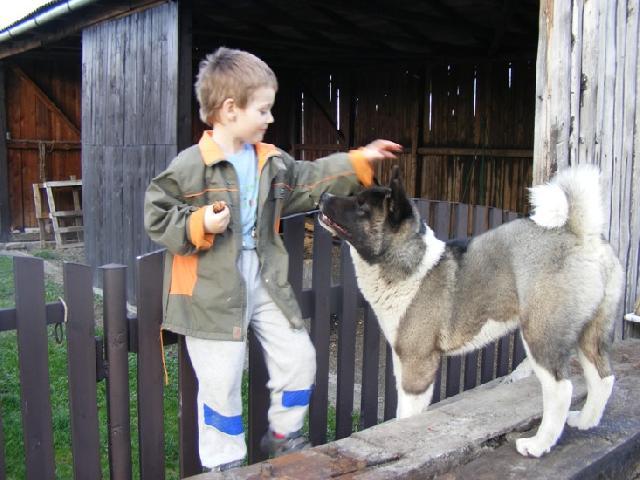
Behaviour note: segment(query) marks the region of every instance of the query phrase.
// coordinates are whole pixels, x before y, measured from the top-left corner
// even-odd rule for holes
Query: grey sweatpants
[[[277,433],[287,434],[298,430],[302,427],[315,377],[316,365],[315,350],[306,331],[302,329],[294,329],[263,287],[259,272],[259,261],[255,250],[243,250],[239,262],[239,268],[246,282],[248,295],[245,327],[250,324],[263,348],[270,379],[267,386],[271,391],[271,402],[268,414],[270,428]],[[247,342],[207,340],[186,336],[186,344],[198,381],[198,397],[199,451],[202,465],[209,468],[244,458],[247,451],[242,423],[241,383]]]

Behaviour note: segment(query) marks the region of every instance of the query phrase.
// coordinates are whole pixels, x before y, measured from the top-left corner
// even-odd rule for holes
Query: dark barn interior
[[[142,230],[142,199],[150,179],[164,169],[179,150],[197,141],[204,127],[198,119],[192,84],[200,59],[220,46],[246,49],[265,59],[277,73],[280,87],[273,112],[276,120],[265,139],[308,161],[330,153],[361,146],[376,138],[388,138],[405,146],[399,159],[408,191],[417,197],[492,206],[520,213],[527,213],[526,187],[531,185],[535,110],[535,61],[538,36],[538,0],[454,0],[374,2],[247,0],[231,2],[198,0],[174,2],[108,2],[99,0],[29,33],[24,41],[1,44],[9,138],[7,142],[10,208],[11,228],[19,230],[36,226],[31,183],[82,176],[84,233],[87,262],[95,266],[117,261],[133,267],[134,256],[156,249]],[[378,165],[378,178],[384,183],[394,161]],[[51,36],[64,23],[63,35]]]
[[[221,45],[245,49],[257,54],[274,68],[280,83],[275,109],[275,121],[266,140],[290,151],[297,158],[311,159],[336,151],[360,146],[380,136],[401,143],[405,149],[400,159],[408,190],[416,196],[494,206],[520,212],[527,211],[525,188],[531,181],[533,138],[538,1],[452,1],[344,2],[310,1],[294,2],[246,0],[227,4],[218,1],[212,9],[207,2],[196,2],[193,11],[193,69],[204,55]],[[203,127],[194,114],[193,141],[198,138]],[[383,181],[391,165],[382,164],[378,175]]]

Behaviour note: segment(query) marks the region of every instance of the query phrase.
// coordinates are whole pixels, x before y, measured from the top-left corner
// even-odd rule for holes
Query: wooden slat
[[[377,319],[368,302],[365,307],[364,324],[362,374],[361,415],[360,424],[363,429],[377,424],[378,404],[378,375],[380,336],[380,331]]]
[[[55,302],[47,303],[45,307],[46,315],[46,321],[47,325],[58,323],[62,323],[64,320],[64,308],[61,302]],[[4,308],[0,310],[0,332],[10,330],[16,329],[16,308]]]
[[[476,156],[493,157],[516,158],[533,158],[533,150],[527,149],[522,149],[476,148],[452,147],[421,147],[417,149],[418,154],[423,155],[435,155],[458,156]]]
[[[140,256],[137,260],[137,318],[138,322],[137,353],[138,431],[140,474],[140,479],[163,479],[165,475],[163,406],[164,378],[162,352],[160,340],[163,314],[162,303],[163,294],[162,285],[164,252],[156,252],[151,254]]]
[[[4,446],[5,444],[4,435],[4,431],[2,417],[2,406],[0,403],[0,480],[6,480],[6,469],[5,454],[5,450]]]
[[[299,303],[301,302],[303,282],[304,241],[305,231],[304,227],[305,217],[300,215],[285,219],[283,219],[284,242],[289,256],[289,266],[288,279]]]
[[[314,445],[326,444],[326,436],[328,397],[329,345],[330,323],[330,294],[331,272],[331,253],[332,243],[331,236],[325,229],[321,227],[316,216],[314,224],[314,232],[312,281],[314,292],[314,313],[311,324],[311,338],[316,349],[316,378],[314,391],[311,399],[309,424],[310,438]]]
[[[67,233],[75,233],[84,231],[82,226],[70,226],[68,227],[61,227],[57,230],[60,234]]]
[[[53,479],[55,475],[50,396],[49,391],[48,356],[44,280],[44,264],[42,260],[28,257],[14,257],[14,278],[19,368],[20,372],[20,388],[26,471],[27,480]]]
[[[188,353],[184,336],[180,336],[178,341],[179,381],[179,404],[181,409],[181,413],[178,420],[179,424],[180,450],[179,454],[180,472],[180,478],[183,478],[201,473],[202,469],[199,458],[198,439],[197,398],[197,380]]]
[[[354,383],[356,325],[358,317],[358,291],[353,264],[347,243],[343,242],[341,249],[342,306],[338,322],[337,371],[336,429],[336,439],[347,437],[351,434],[354,393],[353,387]]]
[[[6,133],[0,136],[0,242],[5,242],[9,240],[12,214],[10,207],[9,182],[9,174],[8,155],[6,141]],[[0,62],[0,132],[8,132],[7,123],[6,98],[5,87],[5,65]]]
[[[268,421],[268,410],[270,403],[270,393],[267,384],[269,377],[264,355],[263,349],[252,328],[250,328],[248,341],[249,347],[249,400],[248,413],[249,431],[248,438],[248,462],[251,464],[267,459],[268,455],[261,451],[260,444],[261,437],[267,432],[269,426]]]
[[[397,389],[396,380],[393,368],[392,349],[387,341],[386,347],[385,368],[385,387],[384,420],[386,421],[396,417],[397,409]]]
[[[64,263],[64,288],[68,314],[66,326],[69,388],[69,401],[74,478],[101,478],[100,454],[100,443],[98,422],[95,361],[96,357],[95,330],[93,307],[92,271],[88,266],[70,263]]]
[[[52,212],[51,215],[57,217],[82,217],[82,211],[80,210],[74,210],[70,211],[60,211]]]
[[[111,263],[102,267],[104,296],[104,331],[106,346],[106,360],[109,366],[107,381],[107,398],[109,461],[112,478],[130,479],[132,477],[131,436],[129,405],[128,362],[128,338],[126,308],[126,266]]]
[[[514,348],[512,358],[513,356],[512,365],[512,369],[515,369],[519,363],[523,361],[526,356],[526,352],[523,344],[521,335],[519,330],[515,332],[514,343]]]

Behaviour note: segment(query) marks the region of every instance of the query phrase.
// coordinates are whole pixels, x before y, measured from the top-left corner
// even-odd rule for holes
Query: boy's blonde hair
[[[240,108],[245,108],[253,93],[261,87],[270,87],[277,91],[278,86],[276,76],[266,63],[253,54],[240,50],[221,47],[212,53],[207,55],[200,63],[195,87],[195,91],[199,106],[200,120],[211,126],[217,119],[218,112],[226,98],[232,98]]]

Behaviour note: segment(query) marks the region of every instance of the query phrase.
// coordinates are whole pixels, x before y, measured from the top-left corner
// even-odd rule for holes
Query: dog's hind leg
[[[398,389],[398,400],[396,414],[396,418],[406,418],[424,411],[428,406],[432,400],[433,388],[433,381],[436,369],[428,364],[433,362],[419,362],[421,365],[416,365],[413,361],[403,363],[395,352],[393,352],[393,360],[394,372]]]
[[[580,336],[578,351],[578,356],[587,385],[588,394],[587,399],[581,411],[570,411],[567,421],[568,425],[583,430],[597,426],[601,419],[607,402],[612,392],[614,381],[614,377],[611,370],[608,352],[611,344],[613,322],[618,316],[623,284],[623,273],[617,262],[614,262],[605,291],[604,297],[592,320],[586,325]]]
[[[516,441],[516,448],[519,453],[525,456],[539,457],[548,452],[557,442],[562,433],[569,410],[572,396],[572,385],[569,379],[559,378],[546,367],[540,364],[536,359],[535,352],[533,356],[526,341],[522,340],[534,371],[540,382],[542,388],[543,406],[543,414],[542,421],[534,437],[526,438],[521,438]]]

